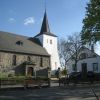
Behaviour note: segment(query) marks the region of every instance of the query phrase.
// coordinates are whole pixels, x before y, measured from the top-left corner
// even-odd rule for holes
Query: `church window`
[[[41,56],[40,61],[40,67],[43,67],[43,58]]]
[[[27,61],[31,61],[31,57],[29,55],[27,58]]]
[[[98,71],[98,63],[93,63],[93,69],[94,73],[96,71]]]
[[[50,44],[52,44],[52,40],[50,40]]]
[[[12,65],[16,65],[16,55],[13,55],[12,61]]]

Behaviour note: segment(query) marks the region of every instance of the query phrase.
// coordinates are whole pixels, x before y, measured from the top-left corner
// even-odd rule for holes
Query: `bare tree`
[[[78,58],[78,54],[79,50],[82,45],[81,39],[79,34],[77,33],[74,34],[70,36],[68,36],[68,41],[70,44],[70,49],[69,47],[70,52],[69,50],[71,58],[72,59],[75,61],[75,69],[77,72],[77,66]]]
[[[80,35],[77,33],[72,34],[74,35],[70,35],[65,39],[60,39],[58,49],[59,49],[59,53],[61,65],[62,66],[66,68],[67,67],[67,63],[68,59],[73,59],[75,62],[75,67],[77,71],[77,67],[78,55],[78,49],[80,48],[82,44],[81,43]]]
[[[66,49],[70,49],[69,48],[66,42],[68,42],[64,39],[60,39],[59,43],[58,46],[59,44],[58,48],[59,52],[60,62],[62,67],[66,67],[66,62],[69,57],[68,58],[69,54],[68,56],[68,50]]]

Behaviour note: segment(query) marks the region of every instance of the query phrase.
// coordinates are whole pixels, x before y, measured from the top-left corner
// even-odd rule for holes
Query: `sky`
[[[22,35],[30,37],[33,37],[39,33],[40,31],[41,26],[45,10],[45,1],[46,1],[46,9],[49,22],[50,30],[53,33],[59,37],[57,38],[64,38],[75,33],[80,33],[82,28],[83,24],[82,22],[85,17],[86,11],[86,7],[89,0],[5,0],[0,0],[0,31],[10,32],[16,34]],[[96,53],[100,54],[100,44],[98,44],[96,48]]]
[[[45,9],[45,0],[0,0],[0,31],[4,31],[13,33],[27,36],[32,37],[39,33],[40,31],[41,26],[44,13]],[[88,3],[88,0],[46,0],[46,6],[47,14],[49,22],[51,32],[52,32],[60,38],[62,37],[66,37],[68,35],[78,32],[80,32],[82,28],[82,21],[85,16],[86,10],[85,8],[87,3]]]

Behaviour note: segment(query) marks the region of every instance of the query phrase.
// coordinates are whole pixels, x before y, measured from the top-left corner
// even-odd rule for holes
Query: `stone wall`
[[[35,63],[37,65],[35,65],[37,68],[37,70],[42,69],[49,67],[50,67],[50,57],[44,56],[34,55],[22,54],[14,53],[0,52],[0,71],[2,72],[6,72],[10,71],[10,70],[15,68],[15,67],[20,65],[24,62],[28,60],[28,57],[30,57],[31,62]],[[13,55],[16,55],[16,65],[13,65]]]

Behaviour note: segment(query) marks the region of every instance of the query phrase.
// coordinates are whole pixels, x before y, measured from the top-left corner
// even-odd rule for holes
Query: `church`
[[[43,20],[41,28],[40,33],[33,37],[31,37],[23,36],[7,32],[0,31],[0,73],[8,73],[13,72],[18,75],[30,75],[32,76],[36,74],[41,75],[45,75],[48,68],[52,70],[51,71],[57,70],[60,65],[59,57],[58,53],[57,44],[57,36],[54,34],[50,32],[50,30],[47,15],[46,11],[45,11]]]

